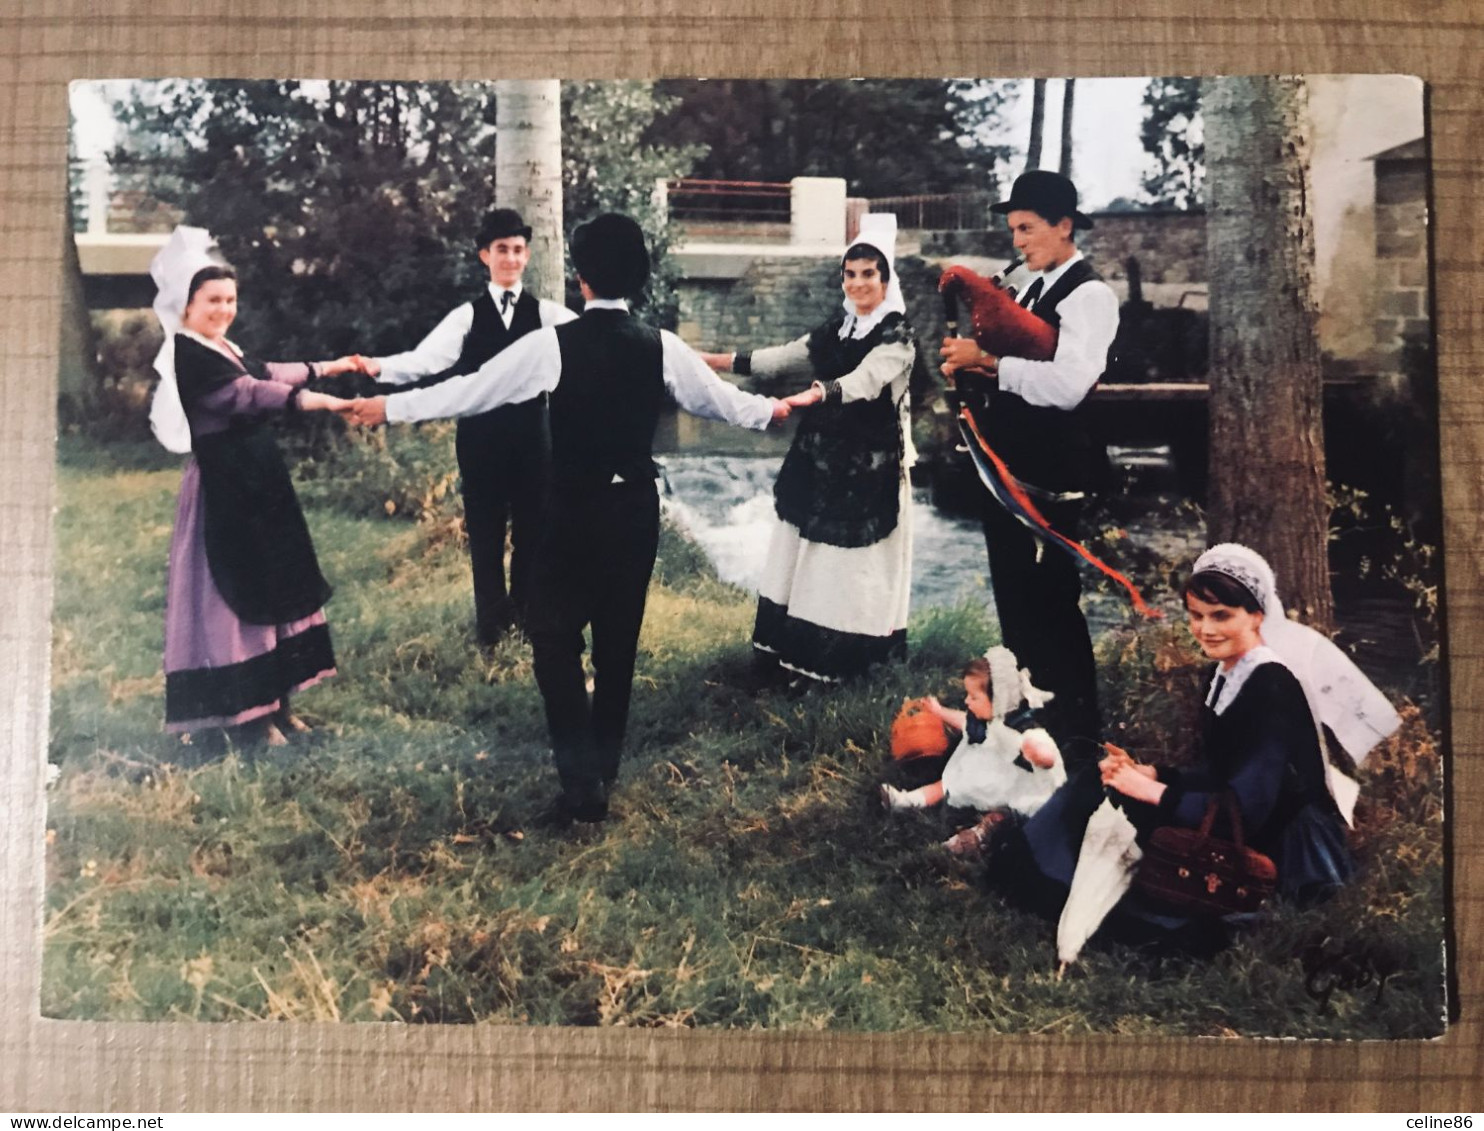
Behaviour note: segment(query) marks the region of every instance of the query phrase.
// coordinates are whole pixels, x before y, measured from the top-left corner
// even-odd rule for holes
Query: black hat
[[[571,256],[576,272],[599,298],[624,298],[639,293],[650,275],[650,260],[642,230],[631,217],[616,213],[604,213],[578,226],[571,237]]]
[[[1054,224],[1064,217],[1072,217],[1074,229],[1091,229],[1094,225],[1092,219],[1077,210],[1078,193],[1074,183],[1068,178],[1050,170],[1030,170],[1017,177],[1008,200],[991,205],[991,212],[1002,214],[1023,210],[1032,211]]]
[[[490,211],[482,222],[477,235],[477,246],[482,249],[499,239],[519,236],[529,241],[532,235],[532,228],[525,224],[520,214],[515,210],[507,208],[497,208]]]

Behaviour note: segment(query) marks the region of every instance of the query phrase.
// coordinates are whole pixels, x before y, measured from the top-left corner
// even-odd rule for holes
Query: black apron
[[[806,410],[775,482],[775,510],[779,518],[796,526],[804,539],[850,549],[870,546],[886,538],[899,524],[901,462],[905,451],[893,390],[889,385],[874,399],[843,404],[825,401]],[[902,314],[889,314],[864,339],[839,339],[843,315],[817,328],[809,337],[808,348],[812,367],[821,381],[835,380],[855,370],[878,344],[912,339]]]
[[[323,607],[333,591],[319,569],[310,535],[284,460],[270,431],[260,417],[240,416],[224,432],[192,436],[193,451],[200,469],[204,508],[204,541],[211,576],[228,607],[245,623],[261,625],[278,625],[305,618]],[[221,352],[181,334],[176,339],[176,373],[182,402],[190,419],[193,406],[210,393],[243,376],[263,379],[245,363],[235,364]]]

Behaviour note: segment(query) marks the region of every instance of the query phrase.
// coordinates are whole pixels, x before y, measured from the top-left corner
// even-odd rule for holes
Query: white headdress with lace
[[[1028,669],[1019,668],[1017,659],[1012,651],[1005,646],[997,645],[989,649],[984,656],[990,667],[989,687],[994,718],[1001,719],[1024,704],[1033,709],[1040,709],[1054,697],[1053,693],[1034,687]]]
[[[1276,588],[1275,574],[1262,556],[1244,545],[1228,543],[1211,547],[1196,560],[1194,572],[1216,572],[1233,580],[1253,595],[1263,609],[1262,639],[1300,680],[1321,737],[1326,725],[1358,766],[1375,745],[1396,731],[1402,721],[1387,699],[1338,646],[1315,630],[1287,618]],[[1351,821],[1359,786],[1333,766],[1325,750],[1326,775],[1330,790],[1347,821]]]
[[[150,424],[156,439],[169,451],[180,454],[191,452],[190,430],[180,396],[175,372],[174,337],[182,328],[190,280],[204,267],[220,264],[214,239],[206,229],[181,225],[176,227],[165,244],[151,261],[150,274],[158,290],[153,309],[164,331],[164,342],[153,363],[160,380],[151,403]]]
[[[895,265],[895,250],[897,231],[897,219],[895,213],[868,213],[862,215],[857,235],[850,245],[864,244],[880,252],[886,261],[890,276],[883,302],[867,316],[856,316],[855,304],[847,297],[842,302],[847,315],[846,326],[852,326],[851,316],[855,316],[853,336],[860,337],[867,333],[889,313],[906,313],[906,307]],[[845,261],[842,256],[842,269]]]

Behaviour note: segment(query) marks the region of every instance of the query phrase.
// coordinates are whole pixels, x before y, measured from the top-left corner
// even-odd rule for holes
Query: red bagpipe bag
[[[982,349],[995,356],[1017,357],[1032,360],[1049,360],[1054,357],[1058,339],[1057,329],[1027,309],[1020,306],[1009,290],[963,266],[954,266],[943,272],[938,288],[947,300],[956,297],[965,301],[969,310],[973,338]]]
[[[949,268],[940,278],[939,289],[949,310],[955,298],[965,299],[969,307],[974,339],[981,349],[997,357],[1017,357],[1039,362],[1054,358],[1058,340],[1058,331],[1028,309],[1019,306],[1012,294],[993,279],[987,279],[961,265]],[[1148,618],[1160,618],[1160,612],[1147,604],[1132,581],[1077,542],[1052,528],[1032,498],[1034,491],[1018,480],[986,440],[967,407],[958,408],[959,425],[977,475],[998,504],[1042,540],[1091,565],[1125,590],[1135,610]],[[967,377],[976,373],[972,368],[962,371]]]
[[[906,699],[891,728],[891,754],[894,759],[905,760],[922,757],[941,756],[947,752],[949,745],[947,734],[940,720],[927,709],[923,699]]]

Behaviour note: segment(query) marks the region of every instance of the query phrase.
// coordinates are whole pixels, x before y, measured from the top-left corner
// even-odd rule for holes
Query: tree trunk
[[[64,269],[59,346],[58,392],[63,412],[75,420],[92,406],[99,393],[99,378],[94,337],[85,298],[83,278],[71,220],[63,226],[64,241],[63,258]]]
[[[1069,179],[1073,179],[1073,151],[1072,126],[1074,114],[1075,78],[1067,78],[1064,82],[1064,92],[1061,127],[1061,140],[1059,172]]]
[[[1287,608],[1308,624],[1327,630],[1333,618],[1327,557],[1328,508],[1325,491],[1320,352],[1317,343],[1313,220],[1309,208],[1310,151],[1306,88],[1302,78],[1233,77],[1208,80],[1205,89],[1211,356],[1209,541],[1238,541],[1262,553],[1272,565]]]
[[[1040,167],[1042,148],[1042,139],[1045,113],[1046,79],[1033,79],[1033,100],[1030,136],[1025,166],[1025,171],[1034,170]]]
[[[556,80],[500,80],[495,83],[496,111],[496,199],[498,206],[515,208],[532,229],[530,262],[524,278],[524,285],[538,297],[561,303],[564,296],[564,253],[562,235],[562,161],[560,115],[560,82]]]

